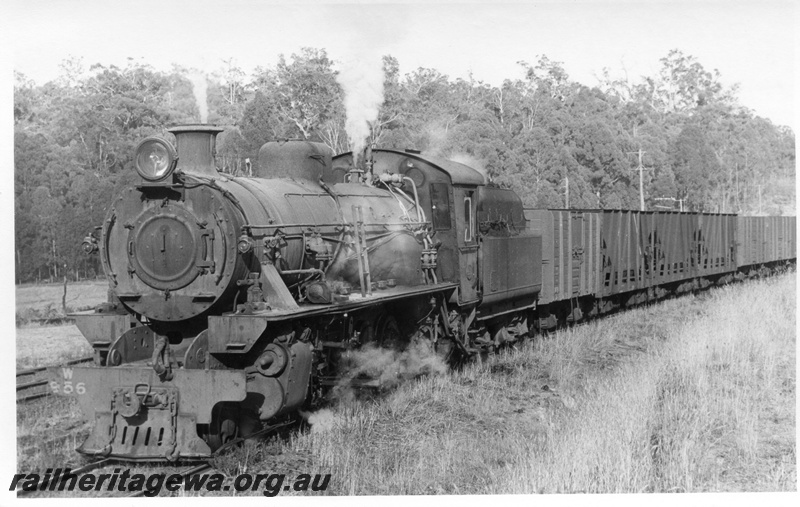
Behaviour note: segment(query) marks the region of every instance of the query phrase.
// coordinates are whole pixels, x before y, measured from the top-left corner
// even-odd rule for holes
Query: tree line
[[[658,74],[634,81],[605,69],[592,87],[571,80],[561,63],[540,55],[532,62],[519,62],[519,74],[496,87],[474,79],[452,79],[432,68],[421,68],[402,76],[396,57],[383,57],[383,103],[371,127],[369,142],[380,147],[420,149],[423,153],[451,158],[482,170],[493,183],[516,190],[528,206],[546,208],[640,208],[640,173],[646,208],[767,215],[794,214],[794,132],[758,116],[737,101],[736,89],[722,86],[719,73],[705,69],[695,58],[675,49],[661,59]],[[14,164],[16,281],[91,277],[101,273],[99,259],[81,254],[80,242],[103,218],[113,196],[136,178],[132,159],[137,142],[150,134],[168,135],[165,129],[172,124],[198,121],[200,113],[190,77],[198,71],[177,66],[161,72],[133,59],[123,66],[92,65],[87,71],[81,59],[63,61],[59,79],[39,85],[16,72],[14,91]],[[337,79],[336,64],[323,49],[306,48],[248,75],[231,59],[224,61],[218,71],[203,78],[207,86],[208,122],[227,127],[218,144],[218,164],[222,171],[245,176],[247,159],[255,161],[259,146],[274,138],[301,138],[325,143],[337,153],[349,151],[343,90]]]

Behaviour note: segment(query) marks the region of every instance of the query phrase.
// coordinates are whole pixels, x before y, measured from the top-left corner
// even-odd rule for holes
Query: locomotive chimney
[[[167,130],[176,136],[178,159],[176,171],[203,175],[213,177],[219,176],[215,163],[215,156],[216,136],[225,129],[216,126],[203,124],[178,125]]]

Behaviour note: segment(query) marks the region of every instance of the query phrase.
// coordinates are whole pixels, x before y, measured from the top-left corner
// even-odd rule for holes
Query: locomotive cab
[[[542,274],[540,269],[530,269],[530,257],[541,260],[542,244],[541,232],[530,229],[524,215],[521,199],[512,191],[488,184],[481,173],[464,164],[433,156],[423,155],[414,150],[399,151],[384,149],[372,150],[373,171],[378,178],[383,174],[401,175],[405,184],[401,189],[409,191],[412,184],[422,206],[428,213],[435,240],[439,244],[437,273],[440,280],[457,283],[459,288],[451,302],[465,307],[481,303],[481,312],[488,315],[503,311],[504,305],[513,298],[527,306],[534,306],[536,296],[541,291]],[[345,179],[349,169],[353,167],[352,154],[344,154],[333,159],[333,172],[341,179]]]
[[[422,212],[421,218],[430,224],[433,239],[437,246],[436,257],[436,279],[457,284],[458,288],[450,302],[461,304],[474,303],[480,299],[480,291],[478,262],[479,238],[476,219],[478,196],[478,189],[486,183],[481,173],[463,164],[438,157],[423,155],[415,150],[374,149],[371,153],[372,170],[378,182],[376,186],[388,189],[393,183],[400,191],[417,196]],[[354,167],[352,154],[348,153],[333,158],[333,172],[343,182]]]

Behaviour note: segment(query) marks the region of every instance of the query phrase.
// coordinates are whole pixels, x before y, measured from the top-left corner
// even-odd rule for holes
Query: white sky
[[[719,69],[726,85],[740,83],[739,101],[775,123],[794,126],[794,71],[796,59],[796,31],[800,18],[793,1],[617,1],[603,0],[515,3],[487,3],[379,4],[375,2],[340,4],[313,2],[286,4],[256,0],[140,0],[136,1],[86,0],[13,0],[8,28],[14,67],[40,83],[58,76],[60,62],[71,55],[82,57],[86,66],[96,63],[124,65],[127,57],[134,57],[165,71],[173,62],[211,72],[222,68],[222,60],[233,57],[244,70],[275,63],[280,52],[289,55],[304,46],[325,48],[332,59],[343,61],[365,51],[397,56],[403,74],[420,66],[432,67],[452,77],[466,77],[471,70],[475,78],[493,84],[522,75],[517,61],[535,62],[540,53],[563,63],[571,78],[591,86],[604,66],[621,75],[624,66],[632,80],[658,72],[659,60],[675,47],[697,58],[706,69]]]

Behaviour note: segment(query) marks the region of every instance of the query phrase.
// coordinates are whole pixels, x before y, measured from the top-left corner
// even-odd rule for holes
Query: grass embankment
[[[31,285],[20,285],[15,288],[16,318],[17,326],[25,325],[33,320],[63,317],[62,299],[64,295],[64,285],[59,283]],[[91,308],[107,300],[108,283],[104,280],[69,282],[65,299],[66,313]]]
[[[320,470],[333,473],[331,492],[338,494],[450,494],[584,492],[785,491],[796,490],[795,411],[795,274],[791,273],[776,278],[723,288],[701,296],[680,298],[554,334],[455,373],[423,379],[404,386],[380,402],[358,402],[333,408],[330,429],[297,436],[286,451],[304,456]],[[262,463],[251,463],[251,469],[276,469],[267,456]]]
[[[74,450],[88,435],[89,424],[84,420],[75,400],[71,399],[52,397],[45,399],[17,405],[17,470],[33,471],[75,463],[78,458]],[[19,285],[15,289],[17,322],[16,337],[16,370],[58,364],[69,360],[92,355],[92,348],[74,325],[44,326],[29,323],[31,319],[49,318],[61,316],[61,301],[63,294],[63,284]],[[107,281],[88,281],[68,284],[66,301],[69,311],[96,305],[107,299]]]
[[[61,302],[63,291],[63,284],[46,284],[16,286],[16,365],[18,369],[57,364],[61,362],[91,355],[92,348],[74,325],[45,326],[32,322],[38,319],[43,319],[63,317]],[[76,282],[68,284],[66,301],[68,312],[93,307],[107,300],[108,285],[105,280],[95,281]]]
[[[21,473],[41,473],[48,468],[70,467],[75,470],[85,462],[75,450],[89,435],[90,423],[85,420],[76,400],[72,398],[50,397],[27,403],[17,404],[17,419],[16,423],[17,443],[17,470]]]
[[[18,370],[42,366],[56,365],[74,359],[91,356],[94,351],[75,325],[63,325],[61,326],[30,326],[16,329],[16,366]]]

